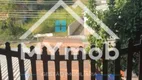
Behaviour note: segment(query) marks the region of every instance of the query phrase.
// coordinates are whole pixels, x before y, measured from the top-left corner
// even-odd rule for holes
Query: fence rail
[[[58,49],[55,53],[55,60],[51,59],[52,56],[47,53],[47,48],[45,47],[43,47],[43,50],[41,55],[41,59],[43,63],[43,71],[44,73],[48,73],[48,61],[54,61],[55,63],[55,72],[56,74],[58,73],[59,75],[57,75],[56,76],[56,80],[60,80],[61,76],[60,76],[60,61],[66,61],[67,65],[67,72],[68,74],[72,74],[72,61],[78,61],[79,74],[82,74],[80,75],[79,76],[79,80],[84,80],[84,62],[85,60],[89,60],[90,61],[91,71],[90,76],[91,74],[91,80],[96,80],[95,76],[96,74],[96,66],[95,68],[96,61],[90,58],[89,55],[90,54],[83,54],[83,52],[81,51],[79,51],[76,59],[74,59],[74,55],[70,54],[73,53],[70,51],[67,53],[69,57],[69,59],[65,59],[65,55],[59,55],[59,51]],[[22,80],[26,80],[25,77],[25,71],[24,60],[21,59],[21,46],[19,43],[18,47],[18,51],[11,51],[10,43],[7,42],[5,45],[6,45],[6,48],[4,49],[0,49],[0,55],[2,55],[6,56],[7,61],[8,77],[9,80],[14,80],[13,74],[12,61],[12,57],[17,57],[19,62],[20,75],[20,79]],[[128,53],[128,60],[127,65],[128,63],[127,70],[127,80],[132,80],[132,67],[133,53],[138,52],[139,52],[140,57],[139,68],[139,80],[142,80],[142,43],[138,45],[134,45],[132,39],[129,40]],[[31,57],[27,54],[26,53],[25,58],[30,60],[31,64],[31,74],[35,74],[33,75],[32,76],[32,80],[37,80],[37,74],[36,67],[37,69],[36,62],[38,59],[37,60],[37,55],[39,55],[40,54],[35,54]],[[104,44],[103,51],[103,58],[102,56],[103,62],[103,80],[108,80],[108,61],[110,60],[105,60],[105,46]],[[121,80],[120,77],[121,79],[120,68],[121,70],[120,64],[120,55],[115,61],[115,80]],[[67,75],[67,79],[70,80],[72,80],[72,75]],[[49,80],[49,79],[48,75],[44,75],[44,80]],[[116,47],[120,50],[121,53],[120,47],[118,42]],[[2,80],[2,74],[0,69],[0,80]],[[34,50],[34,46],[31,46],[30,49],[30,51]],[[83,55],[86,56],[86,59],[82,59]],[[96,56],[96,52],[93,52],[93,56]],[[91,48],[95,48],[94,44],[93,46],[92,44]],[[70,49],[70,47],[67,48]],[[83,47],[78,47],[81,48]],[[142,42],[141,40],[140,42]]]

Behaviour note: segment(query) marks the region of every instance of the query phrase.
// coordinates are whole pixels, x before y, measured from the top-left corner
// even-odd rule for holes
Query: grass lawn
[[[55,32],[52,34],[56,37],[65,37],[69,34],[66,32]]]
[[[71,23],[75,21],[75,20],[66,10],[61,7],[62,8],[57,9],[50,17],[49,15],[49,18],[44,21],[36,30],[34,30],[33,34],[39,34],[50,33],[54,33],[55,36],[66,36],[67,34],[67,32],[63,33],[56,33],[54,32],[55,22],[57,20],[66,20],[67,24],[67,26],[71,24]],[[24,25],[24,27],[27,31],[37,20],[38,22],[38,18],[34,18],[36,19],[31,19],[31,20],[27,22],[28,23]],[[70,9],[71,7],[78,15],[82,16],[82,11],[83,13],[82,8],[81,10],[78,6],[76,9],[73,9],[70,5]],[[47,10],[43,10],[39,12],[38,14],[41,18],[47,11]]]

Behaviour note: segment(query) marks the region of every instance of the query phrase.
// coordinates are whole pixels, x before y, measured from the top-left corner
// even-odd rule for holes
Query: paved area
[[[66,49],[69,45],[71,48],[75,48],[77,50],[78,47],[79,49],[79,46],[85,47],[85,45],[84,45],[82,40],[78,38],[69,38],[55,37],[49,37],[51,38],[46,38],[41,41],[41,42],[48,43],[53,47],[55,47],[56,44],[61,42],[62,44],[59,49],[61,55],[63,55],[65,52],[65,47]],[[72,50],[73,52],[71,53],[76,53],[77,51]],[[50,54],[49,50],[48,53]]]
[[[51,37],[53,38],[43,39],[43,42],[48,42],[50,45],[55,46],[57,42],[61,42],[63,43],[60,48],[60,55],[63,55],[64,53],[64,48],[68,46],[75,48],[78,48],[80,46],[86,47],[85,46],[82,41],[81,39],[77,38],[55,38]],[[49,76],[49,80],[55,80],[55,63],[53,61],[49,61],[51,62],[48,62],[48,67],[49,73],[48,71]],[[61,79],[62,80],[67,80],[67,65],[65,61],[63,61],[61,62],[60,63]],[[78,80],[79,76],[78,67],[78,61],[73,61],[72,64],[72,72],[73,80]],[[37,61],[37,71],[38,75],[37,73],[38,80],[44,80],[43,77],[43,73],[44,75],[43,70],[43,66],[42,61]],[[85,77],[84,75],[85,80],[90,80],[90,65],[89,61],[85,61],[84,64],[84,69]],[[79,51],[73,51],[74,53]]]
[[[78,69],[79,71],[78,66],[78,62],[77,61],[73,61],[72,64],[72,80],[79,80],[79,74]],[[49,80],[56,80],[55,75],[55,63],[50,61],[49,63],[48,61],[48,67],[49,73],[48,71],[49,76]],[[61,80],[67,80],[67,65],[65,61],[61,62],[60,61],[60,66]],[[38,80],[44,80],[43,76],[44,76],[43,70],[42,66],[43,68],[42,64],[43,66],[42,61],[38,61],[37,64],[37,76]],[[85,80],[90,80],[90,68],[89,61],[85,61],[84,64],[84,71],[85,77],[84,75]]]
[[[6,57],[2,55],[0,55],[0,63],[2,76],[2,80],[11,80],[9,79],[8,78],[8,72],[7,67],[8,69],[7,64]],[[12,61],[13,71],[14,75],[13,73],[14,77],[14,80],[20,80],[20,76],[19,65],[18,59],[14,57],[12,57]],[[27,75],[30,69],[29,67],[30,65],[30,61],[29,60],[25,60],[24,62],[25,66],[25,71],[26,73]],[[29,78],[28,74],[26,77],[26,80],[28,80],[28,76]]]

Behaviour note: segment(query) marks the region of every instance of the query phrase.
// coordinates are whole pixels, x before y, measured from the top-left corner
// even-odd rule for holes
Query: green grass
[[[55,36],[66,36],[67,34],[67,32],[63,33],[56,33],[54,32],[55,22],[57,20],[66,20],[67,24],[67,26],[71,24],[71,23],[75,21],[75,20],[66,10],[61,7],[62,8],[57,9],[53,14],[49,16],[49,18],[44,21],[36,30],[34,30],[33,34],[37,34],[38,33],[42,34],[47,33],[54,33]],[[30,19],[32,20],[28,21],[28,23],[24,25],[24,27],[27,31],[37,20],[38,22],[38,19]],[[72,8],[74,12],[75,11],[78,15],[82,16],[82,9],[81,9],[78,7],[75,9]],[[38,14],[41,18],[47,11],[47,10],[43,10],[39,12]]]
[[[55,32],[52,34],[56,37],[63,37],[67,36],[67,32]]]
[[[66,20],[67,24],[67,28],[72,22],[76,21],[75,20],[70,13],[69,13],[63,8],[61,7],[59,8],[42,23],[38,28],[34,30],[35,31],[31,33],[33,34],[28,36],[28,38],[32,38],[34,36],[32,35],[38,34],[52,33],[55,35],[53,36],[62,37],[67,36],[67,32],[65,32],[55,33],[55,21],[58,20]],[[0,28],[0,40],[3,41],[12,41],[19,40],[19,37],[23,34],[36,23],[39,19],[41,17],[49,10],[41,10],[36,14],[37,16],[38,17],[39,15],[39,18],[33,18],[29,19],[24,22],[24,24],[20,23],[22,24],[16,23],[15,22],[14,27],[9,27],[4,30],[1,30]],[[69,7],[80,16],[84,15],[82,14],[83,10],[78,7],[75,9],[72,8],[72,6]],[[7,21],[8,24],[7,25],[11,24],[11,20],[10,17]],[[1,23],[3,23],[2,21]]]

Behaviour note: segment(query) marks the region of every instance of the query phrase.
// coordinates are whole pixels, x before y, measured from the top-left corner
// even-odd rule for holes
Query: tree
[[[128,43],[128,41],[131,37],[132,38],[136,40],[140,40],[139,39],[136,35],[138,31],[141,35],[142,33],[142,28],[141,24],[142,16],[142,3],[141,5],[142,1],[140,0],[113,0],[113,2],[111,2],[111,0],[109,1],[112,3],[108,3],[109,5],[109,10],[108,10],[104,12],[105,14],[105,18],[103,20],[105,24],[111,28],[111,30],[112,30],[119,36],[122,48],[123,47],[127,47]],[[135,73],[138,75],[138,55],[136,55],[135,54],[133,62],[134,61],[133,65],[134,64],[133,68]],[[123,65],[122,68],[125,69],[126,69],[126,65]],[[126,57],[123,59],[123,63],[125,61]]]
[[[112,4],[115,6],[111,7],[108,7],[112,9],[109,9],[109,10],[105,12],[105,17],[103,21],[104,21],[106,25],[110,27],[120,38],[120,40],[124,47],[127,46],[128,39],[131,38],[135,38],[136,36],[136,32],[140,30],[142,30],[141,27],[140,21],[141,19],[141,9],[142,7],[139,7],[142,5],[138,4],[142,2],[142,1],[138,0],[115,0],[115,4]]]
[[[104,31],[90,16],[87,15],[88,20],[87,21],[86,23],[93,29],[97,32],[95,33],[97,33],[103,38],[98,40],[99,39],[97,39],[92,35],[91,34],[88,38],[88,42],[89,40],[90,45],[96,45],[94,46],[102,48],[103,44],[103,42],[107,39],[105,38],[106,34],[105,36]],[[97,11],[96,8],[97,5],[95,0],[89,0],[89,6],[88,6],[91,11],[92,12],[101,19],[103,19],[103,13],[101,11]],[[96,60],[97,64],[96,65],[97,73],[102,73],[102,59],[101,59],[97,61]]]
[[[107,35],[104,34],[104,30],[94,21],[91,17],[87,15],[88,18],[87,23],[91,28],[92,26],[92,30],[93,29],[103,38],[99,40],[97,39],[92,35],[91,34],[88,38],[88,42],[89,41],[91,45],[94,44],[98,47],[102,47],[102,45],[106,38],[105,36]],[[97,11],[96,8],[97,5],[95,0],[89,0],[89,9],[97,16],[101,19],[103,19],[103,13],[101,11]]]
[[[99,13],[99,11],[96,11],[95,6],[96,8],[95,2],[92,2],[95,0],[90,0],[89,5],[90,10],[94,12],[93,13],[99,17],[109,28],[119,36],[120,40],[119,40],[121,44],[122,48],[125,47],[127,47],[128,43],[128,39],[133,38],[134,40],[137,36],[136,35],[138,31],[142,34],[142,28],[141,24],[142,24],[141,22],[142,18],[142,1],[140,0],[108,0],[108,3],[109,9],[105,11]],[[93,21],[90,17],[87,18],[89,19],[88,22],[89,26],[91,26],[95,31],[96,29],[97,33],[105,34],[105,32],[99,28],[99,26],[94,22]],[[102,45],[102,41],[107,39],[105,38],[109,37],[107,35],[101,35],[101,37],[103,36],[103,40],[96,40],[93,36],[89,36],[89,37],[88,41],[92,44],[96,44],[100,46],[101,43]],[[138,73],[138,71],[136,67],[138,67],[138,59],[137,55],[135,55],[134,64],[136,66],[132,67],[134,68],[134,71],[137,75]],[[126,65],[123,65],[122,69],[126,69]],[[123,61],[124,62],[125,62],[124,58]],[[138,38],[137,40],[139,40]],[[125,58],[126,60],[126,57]]]
[[[21,32],[25,30],[22,28],[22,23],[21,25],[18,21],[21,19],[16,18],[17,15],[12,16],[14,15],[11,16],[10,13],[11,12],[17,8],[17,5],[12,4],[8,3],[3,3],[5,4],[1,4],[0,9],[1,9],[1,13],[3,13],[8,14],[8,18],[7,19],[0,22],[0,35],[1,33],[0,37],[3,41],[3,38],[5,40],[6,39],[10,40],[8,39],[17,39],[17,35],[21,35],[19,34],[23,33]],[[6,36],[8,37],[5,37]]]

